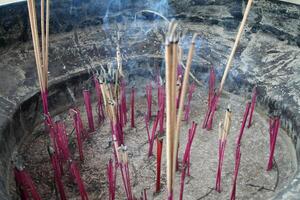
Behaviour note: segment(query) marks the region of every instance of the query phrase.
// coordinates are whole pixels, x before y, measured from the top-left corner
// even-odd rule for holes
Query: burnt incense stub
[[[300,60],[299,44],[300,7],[292,1],[247,0],[243,1],[224,0],[216,1],[205,0],[199,1],[184,0],[122,1],[118,0],[102,1],[87,1],[31,0],[2,5],[0,1],[0,200],[25,199],[143,199],[262,199],[289,200],[298,199],[300,195],[299,161],[300,157],[300,100],[299,66]],[[229,59],[235,40],[237,47],[230,66]],[[227,65],[229,65],[227,77],[221,81]],[[240,41],[235,39],[241,27]],[[244,26],[240,25],[249,10]]]

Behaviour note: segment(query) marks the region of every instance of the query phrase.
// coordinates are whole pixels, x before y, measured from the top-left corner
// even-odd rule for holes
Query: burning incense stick
[[[162,155],[163,141],[163,137],[160,133],[157,137],[156,143],[157,141],[157,157],[156,162],[157,160],[156,167],[156,192],[158,193],[160,191],[161,183],[160,184],[161,178],[161,161]]]
[[[248,126],[246,127],[250,128],[252,121],[253,114],[256,102],[257,96],[257,90],[255,86],[253,89],[252,95],[251,108],[249,119],[248,124]]]
[[[134,102],[135,96],[135,91],[134,87],[132,87],[131,92],[131,128],[134,128],[135,126],[135,121],[134,117],[135,119],[134,112],[134,106],[135,100]]]
[[[26,200],[31,198],[34,200],[41,200],[41,198],[30,176],[25,170],[23,166],[17,167],[17,165],[14,169],[14,172],[16,184],[19,189],[21,193],[21,198]]]
[[[84,184],[81,178],[79,170],[76,165],[74,161],[69,161],[71,162],[70,165],[70,172],[74,179],[74,180],[78,187],[80,195],[82,200],[88,200],[88,196],[86,191],[85,188]]]
[[[48,79],[48,59],[49,27],[50,5],[49,0],[46,0],[46,25],[45,22],[45,17],[44,6],[45,8],[44,0],[41,0],[41,24],[42,46],[42,51],[39,49],[41,48],[39,42],[38,30],[36,12],[35,1],[33,0],[29,0],[27,1],[28,5],[28,9],[31,29],[34,49],[36,65],[38,74],[38,78],[39,82],[43,105],[43,110],[45,115],[46,114],[48,113],[47,91]]]
[[[218,96],[220,96],[222,92],[223,87],[229,71],[232,62],[237,48],[245,25],[253,0],[248,0],[248,3],[244,13],[243,19],[242,20],[236,37],[235,42],[228,60],[225,69],[220,85],[218,93]]]
[[[115,198],[116,182],[116,173],[115,173],[112,159],[110,159],[108,164],[107,167],[107,175],[109,187],[108,186],[109,192],[109,200],[114,200]]]
[[[215,188],[217,192],[221,192],[221,185],[222,169],[225,151],[225,149],[227,141],[227,136],[228,136],[231,124],[231,116],[232,114],[229,107],[227,108],[225,115],[224,124],[222,127],[222,122],[220,122],[219,127],[219,157],[217,173],[216,180],[216,186]]]
[[[176,142],[174,135],[176,123],[176,79],[178,62],[178,58],[177,54],[178,50],[178,39],[175,34],[175,30],[177,25],[173,20],[170,24],[169,31],[167,35],[166,48],[165,54],[166,72],[166,147],[167,169],[167,182],[168,196],[168,200],[173,200],[173,190],[175,171],[176,158],[177,146]]]
[[[84,101],[86,110],[87,118],[88,118],[89,130],[90,132],[94,132],[95,131],[94,122],[93,116],[91,103],[90,94],[89,90],[83,90]]]
[[[51,162],[54,174],[54,178],[56,186],[56,187],[58,190],[60,195],[60,199],[62,200],[66,200],[67,199],[66,196],[64,189],[63,183],[62,180],[62,173],[60,169],[60,166],[58,156],[54,149],[49,146],[48,148],[48,152],[50,157]]]
[[[270,171],[273,167],[273,161],[275,149],[276,142],[279,129],[280,125],[280,117],[273,117],[275,118],[270,118],[270,129],[269,134],[270,132],[270,151],[269,160],[268,162],[267,171]]]
[[[179,145],[178,138],[179,138],[181,122],[184,104],[186,91],[188,86],[189,76],[190,69],[195,48],[195,42],[197,35],[198,34],[194,34],[192,40],[191,45],[189,51],[185,72],[183,80],[180,98],[179,106],[178,110],[176,123],[175,128],[174,140],[176,147],[174,147],[176,151],[174,159],[176,163],[178,163],[178,151]],[[174,170],[178,169],[178,168],[176,164]]]

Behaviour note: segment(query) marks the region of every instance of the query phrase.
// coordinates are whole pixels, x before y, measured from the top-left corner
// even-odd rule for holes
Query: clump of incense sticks
[[[70,109],[70,113],[72,117],[73,115],[73,127],[74,125],[77,141],[78,147],[80,158],[80,160],[84,160],[82,145],[82,140],[86,138],[86,131],[84,129],[80,114],[79,110],[74,108],[72,109]]]
[[[119,165],[122,177],[124,187],[126,194],[126,196],[128,200],[132,200],[134,199],[133,197],[130,180],[130,175],[128,163],[128,158],[127,147],[122,145],[119,149],[119,153],[120,157]]]
[[[224,159],[225,149],[227,141],[227,137],[229,133],[231,122],[231,116],[232,114],[229,107],[226,111],[225,115],[224,124],[221,123],[223,122],[220,122],[219,127],[219,148],[218,165],[216,179],[216,184],[215,188],[217,192],[221,192],[221,186],[222,168]]]
[[[273,167],[273,161],[275,149],[276,142],[279,129],[280,125],[280,117],[272,117],[269,119],[269,123],[270,129],[269,127],[270,143],[270,148],[269,159],[267,169],[267,171],[271,170]]]
[[[163,139],[162,134],[159,134],[157,137],[156,141],[157,143],[157,149],[156,153],[157,151],[156,162],[156,192],[158,193],[160,190],[161,184],[160,180],[161,182],[161,163],[162,155],[163,143]]]
[[[253,89],[252,96],[251,105],[251,109],[249,118],[248,125],[247,127],[250,128],[252,122],[253,114],[255,108],[257,96],[257,89],[255,86]]]
[[[167,34],[165,55],[166,71],[166,148],[167,170],[167,178],[168,200],[173,200],[173,189],[175,174],[176,154],[177,148],[177,144],[176,140],[174,136],[176,123],[176,80],[178,61],[178,37],[175,32],[177,25],[174,20],[170,24],[168,34]]]
[[[76,165],[74,161],[70,161],[70,167],[69,169],[71,174],[74,179],[74,180],[78,187],[80,195],[82,200],[88,200],[88,196],[84,186],[84,184],[81,178],[79,170]]]
[[[14,168],[14,172],[16,184],[20,192],[21,199],[28,200],[26,199],[41,200],[41,198],[36,188],[32,179],[28,173],[26,171],[23,166],[17,166]]]
[[[99,80],[98,80],[96,75],[94,75],[93,78],[94,83],[97,97],[97,108],[98,118],[98,122],[101,123],[104,121],[105,117],[104,112],[104,107],[103,109],[104,104],[103,100],[102,93]]]
[[[42,98],[43,108],[44,114],[48,114],[48,103],[47,99],[48,93],[47,89],[48,87],[48,60],[49,38],[49,28],[50,8],[50,0],[46,0],[46,13],[45,10],[45,1],[41,0],[41,31],[40,29],[41,35],[41,47],[40,44],[40,38],[39,40],[37,21],[35,0],[28,0],[27,2],[32,36],[34,51],[36,64],[40,89]],[[46,20],[45,17],[45,12],[46,14]]]
[[[152,101],[152,84],[150,83],[151,84],[147,84],[146,88],[147,104],[147,116],[150,121],[152,115],[151,113]]]
[[[70,158],[70,153],[68,145],[69,144],[67,134],[66,136],[66,131],[64,123],[61,121],[57,121],[56,124],[56,132],[57,136],[56,137],[56,143],[58,147],[59,153],[60,151],[60,156],[63,161],[64,162],[66,163]]]
[[[250,106],[252,104],[248,103],[247,102],[246,107],[244,114],[241,128],[236,141],[236,145],[235,160],[234,174],[231,193],[230,199],[233,200],[235,200],[236,196],[236,186],[238,174],[240,164],[241,154],[240,149],[242,137],[243,136],[244,130],[247,120],[249,114]]]
[[[93,115],[91,103],[90,94],[89,90],[83,90],[84,103],[85,105],[87,117],[88,121],[89,129],[90,132],[94,132],[95,131]]]
[[[48,152],[50,157],[51,163],[53,170],[54,174],[54,178],[57,190],[58,190],[60,197],[61,200],[65,200],[67,199],[66,196],[64,189],[63,183],[62,180],[62,172],[60,168],[60,166],[59,159],[57,154],[52,147],[48,147]]]
[[[182,164],[181,178],[180,187],[180,200],[182,200],[183,199],[184,183],[187,171],[188,169],[188,175],[191,175],[189,174],[190,164],[190,160],[191,148],[193,140],[195,135],[197,125],[194,121],[192,124],[192,126],[189,130],[188,137],[188,139],[185,150],[183,157]]]
[[[134,106],[135,100],[135,91],[134,87],[132,87],[131,92],[131,127],[134,128],[135,126],[135,114],[134,116],[135,112],[134,110],[135,104]]]
[[[189,119],[191,108],[190,109],[191,105],[191,102],[194,91],[195,93],[195,88],[196,88],[195,84],[191,84],[189,88],[188,96],[188,100],[186,105],[185,106],[185,110],[184,119],[185,121],[189,121]]]
[[[109,187],[108,186],[109,192],[109,200],[114,200],[115,198],[116,182],[116,171],[115,173],[112,159],[110,159],[108,164],[107,167],[107,175]]]

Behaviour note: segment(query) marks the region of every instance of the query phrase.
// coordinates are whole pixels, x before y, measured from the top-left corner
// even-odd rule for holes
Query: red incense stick
[[[159,122],[159,133],[163,133],[164,131],[164,123],[165,107],[165,94],[164,87],[160,85],[158,87],[158,102],[159,110],[161,111],[160,114],[161,114]]]
[[[125,80],[123,79],[121,79],[121,98],[122,112],[123,120],[126,125],[127,122],[127,113],[126,98],[125,84]]]
[[[71,156],[69,149],[69,143],[68,138],[66,134],[66,131],[64,123],[60,121],[57,121],[56,124],[57,132],[56,143],[57,141],[58,148],[61,153],[62,158],[64,162],[67,162],[70,158],[70,154]]]
[[[158,110],[153,126],[152,125],[152,130],[150,140],[149,146],[148,157],[152,156],[153,154],[153,147],[154,141],[156,134],[155,135],[157,127],[159,120],[159,119],[161,115],[159,111]]]
[[[240,150],[240,146],[238,143],[237,145],[235,159],[235,163],[234,176],[232,186],[231,195],[230,200],[235,200],[236,198],[236,186],[238,174],[240,164],[241,154]]]
[[[28,173],[22,168],[24,167],[19,168],[15,167],[14,170],[14,172],[16,184],[20,191],[22,200],[28,200],[32,198],[34,200],[41,200],[41,198],[36,188],[32,179]]]
[[[251,104],[249,102],[246,104],[246,108],[244,114],[241,128],[239,134],[237,141],[237,145],[240,145],[241,141],[244,131],[245,126],[247,121],[247,117],[248,117]]]
[[[152,100],[152,86],[150,82],[146,87],[147,104],[148,111],[147,112],[148,118],[150,121],[152,114],[151,115]]]
[[[181,176],[180,187],[180,198],[178,199],[182,200],[183,199],[184,183],[186,175],[187,170],[189,165],[190,156],[191,146],[194,138],[197,125],[194,121],[192,124],[192,126],[189,130],[188,139],[185,150],[183,157],[182,166]]]
[[[84,186],[84,184],[81,178],[80,173],[74,161],[71,161],[70,166],[70,172],[74,179],[78,187],[80,195],[82,200],[88,200],[88,196]]]
[[[275,149],[277,137],[280,125],[280,117],[275,117],[273,120],[271,117],[270,122],[270,151],[268,164],[267,169],[267,171],[271,170],[273,167],[273,161]]]
[[[44,114],[48,114],[49,110],[48,112],[48,98],[47,100],[48,96],[48,92],[47,89],[44,91],[41,90],[41,94],[42,100],[43,110]]]
[[[251,105],[251,109],[249,118],[248,125],[247,127],[250,128],[252,121],[253,113],[255,108],[257,96],[257,89],[255,86],[253,89],[252,96]]]
[[[116,175],[114,171],[114,168],[112,159],[110,159],[108,164],[107,167],[107,176],[109,185],[108,190],[109,188],[109,200],[114,200],[115,198],[116,182],[116,178],[115,180]]]
[[[59,161],[58,156],[54,150],[50,147],[48,147],[48,151],[50,158],[54,174],[54,178],[56,186],[60,195],[60,199],[62,200],[66,200],[67,199],[66,196],[64,189],[63,183],[62,180],[62,173],[60,169],[60,165]]]
[[[134,106],[135,100],[134,102],[135,98],[135,91],[134,87],[132,87],[131,92],[131,127],[134,128],[135,126],[135,121],[134,117],[135,119],[134,112]]]
[[[158,136],[156,140],[157,144],[157,157],[156,162],[157,160],[156,169],[156,192],[158,193],[160,191],[161,183],[160,184],[161,178],[161,162],[162,154],[163,142],[163,138],[159,136]]]
[[[88,122],[89,127],[89,131],[93,132],[95,131],[94,124],[92,109],[90,96],[90,92],[88,90],[84,90],[83,92],[84,100],[86,111]]]
[[[70,114],[72,111],[73,115],[73,127],[74,125],[77,141],[79,154],[80,156],[80,160],[82,161],[84,160],[82,144],[82,139],[84,135],[83,125],[82,122],[79,111],[76,109],[70,109]]]

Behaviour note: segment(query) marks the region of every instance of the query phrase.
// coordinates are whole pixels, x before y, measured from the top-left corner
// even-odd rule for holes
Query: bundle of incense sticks
[[[14,170],[14,172],[16,184],[20,192],[21,199],[27,200],[31,199],[36,200],[41,200],[41,198],[30,176],[23,167],[15,167]]]
[[[161,182],[161,161],[162,157],[163,141],[163,136],[160,132],[160,135],[159,133],[156,140],[157,144],[157,149],[156,166],[156,192],[158,193],[160,190],[161,184],[160,180]]]
[[[57,190],[58,190],[60,197],[61,200],[65,200],[67,199],[66,196],[64,189],[63,183],[62,180],[62,171],[60,169],[60,165],[57,153],[55,152],[53,148],[49,147],[48,146],[48,151],[50,158],[54,174],[54,178]]]
[[[212,99],[214,95],[215,89],[215,79],[216,77],[214,68],[213,65],[210,69],[209,84],[208,99],[208,108],[210,108],[212,104]]]
[[[84,102],[86,110],[87,117],[88,121],[89,129],[90,132],[94,132],[95,130],[93,116],[92,107],[91,103],[90,94],[89,90],[83,90]]]
[[[146,128],[148,137],[149,149],[148,153],[148,157],[152,156],[153,154],[153,147],[156,134],[157,127],[159,122],[159,120],[161,116],[161,112],[159,111],[158,111],[154,122],[152,127],[152,131],[150,136],[149,129],[149,124],[148,117],[145,117]]]
[[[269,119],[270,131],[269,129],[270,141],[270,151],[268,164],[267,169],[267,171],[271,170],[273,167],[273,161],[275,149],[276,142],[279,129],[280,125],[280,117],[272,117]]]
[[[124,124],[128,123],[127,122],[127,113],[126,98],[126,94],[125,81],[122,77],[121,82],[121,88],[120,86],[121,94],[121,106],[122,104],[121,109],[122,107],[121,112],[122,110],[121,116],[122,114]]]
[[[119,165],[122,177],[124,187],[126,194],[127,200],[131,200],[135,199],[133,197],[130,180],[130,175],[128,163],[128,158],[127,147],[122,145],[118,150],[119,150],[119,155],[120,160]]]
[[[131,127],[134,128],[135,126],[135,117],[134,112],[135,114],[134,108],[135,104],[134,106],[135,100],[135,91],[134,87],[132,87],[131,92]]]
[[[81,118],[80,113],[78,109],[72,108],[74,109],[70,109],[70,115],[73,116],[73,127],[74,125],[77,141],[79,154],[80,156],[80,160],[84,160],[82,145],[82,139],[85,139],[87,137],[86,134],[85,129],[84,131],[83,124]]]
[[[190,109],[192,97],[194,92],[195,92],[195,88],[196,88],[195,84],[191,84],[189,88],[188,96],[188,100],[186,106],[185,104],[185,109],[184,120],[188,122],[190,114],[190,113],[191,107]]]
[[[229,107],[228,107],[225,114],[224,125],[220,121],[219,128],[219,152],[218,165],[216,179],[216,184],[215,188],[217,192],[221,192],[221,186],[222,168],[224,159],[225,149],[227,141],[227,137],[229,133],[231,122],[231,116],[232,114]]]
[[[241,145],[237,144],[235,157],[235,161],[234,176],[233,180],[231,193],[230,200],[235,200],[236,198],[236,185],[238,173],[240,164],[241,154],[240,150],[240,146]]]
[[[56,140],[57,146],[59,151],[60,159],[62,159],[62,161],[66,163],[70,158],[70,153],[68,144],[69,144],[68,138],[66,132],[65,126],[63,122],[61,121],[57,121],[56,124],[56,131],[57,129],[56,136]]]
[[[164,131],[164,123],[165,107],[165,91],[163,86],[162,85],[158,85],[158,105],[160,112],[161,110],[160,114],[161,114],[159,122],[159,133],[163,133]]]
[[[183,199],[184,183],[186,175],[187,168],[188,170],[188,174],[189,176],[190,160],[190,156],[192,143],[195,135],[197,125],[194,121],[192,124],[192,126],[189,130],[188,137],[188,139],[185,150],[183,157],[182,164],[181,180],[180,187],[180,200],[182,200]]]
[[[251,105],[251,109],[249,118],[248,125],[247,127],[250,128],[252,122],[253,114],[255,108],[257,96],[257,90],[256,85],[253,89],[252,96]]]
[[[46,20],[45,17],[45,0],[41,0],[41,41],[42,45],[40,47],[40,42],[38,32],[36,9],[35,0],[27,0],[30,22],[34,51],[39,83],[42,98],[43,108],[44,114],[48,114],[48,103],[47,98],[48,94],[47,90],[48,84],[48,59],[49,37],[49,28],[50,8],[50,0],[46,0]]]
[[[71,174],[74,179],[74,180],[78,187],[80,195],[82,200],[88,200],[88,196],[84,186],[84,184],[81,178],[79,170],[76,165],[74,161],[71,160],[70,163],[70,167],[69,169]]]
[[[147,116],[150,121],[152,115],[151,113],[152,101],[152,84],[150,83],[146,85],[146,89],[147,103]]]
[[[174,20],[169,24],[169,29],[167,35],[165,52],[166,74],[166,147],[167,169],[167,182],[168,196],[168,200],[173,200],[173,190],[175,174],[176,154],[177,148],[177,144],[175,136],[176,116],[176,80],[178,61],[178,37],[175,33],[177,25]]]
[[[108,164],[107,167],[107,175],[109,187],[108,186],[109,192],[109,200],[114,200],[115,198],[116,182],[116,173],[115,173],[112,159],[110,159]]]
[[[97,105],[98,121],[100,125],[104,120],[105,118],[103,104],[104,104],[103,100],[102,93],[99,80],[98,79],[96,75],[94,75],[93,78],[95,86],[96,93],[97,97]]]

